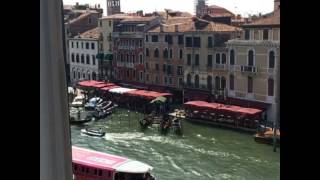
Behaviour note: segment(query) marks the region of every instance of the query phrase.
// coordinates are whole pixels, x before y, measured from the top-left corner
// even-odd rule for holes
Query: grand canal
[[[198,125],[183,121],[183,136],[179,136],[169,133],[166,135],[162,135],[158,132],[156,127],[152,127],[142,132],[137,121],[144,116],[138,113],[122,109],[118,109],[115,113],[105,119],[89,123],[81,126],[73,125],[71,127],[72,144],[78,146],[118,155],[127,157],[141,161],[151,165],[154,167],[153,173],[157,180],[199,180],[218,179],[257,180],[275,180],[280,179],[280,149],[275,154],[272,150],[272,146],[261,144],[254,142],[252,135],[233,131]],[[91,137],[81,134],[80,130],[86,126],[105,129],[107,133],[106,137],[100,138]]]

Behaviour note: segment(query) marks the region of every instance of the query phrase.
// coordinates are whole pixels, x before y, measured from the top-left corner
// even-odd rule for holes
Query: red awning
[[[238,112],[251,115],[255,115],[261,113],[262,111],[262,110],[251,108],[242,108],[236,111],[238,111]]]
[[[78,85],[86,87],[92,87],[93,85],[105,83],[100,81],[90,80],[92,81],[83,81],[78,83]]]
[[[100,89],[105,91],[109,91],[111,89],[116,88],[120,88],[120,86],[115,85],[113,86],[109,86],[101,88]]]
[[[162,96],[170,96],[173,94],[169,93],[161,93],[153,91],[139,90],[135,90],[133,91],[128,92],[124,93],[132,96],[138,96],[150,99],[152,99]]]
[[[101,88],[111,86],[115,86],[115,84],[113,83],[98,83],[100,84],[95,84],[90,87]]]

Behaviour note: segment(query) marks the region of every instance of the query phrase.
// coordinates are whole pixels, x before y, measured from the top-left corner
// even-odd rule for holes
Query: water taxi
[[[153,167],[144,163],[126,158],[105,153],[99,152],[78,147],[72,145],[72,164],[73,168],[74,180],[137,180],[135,179],[144,180],[155,180],[150,173]]]

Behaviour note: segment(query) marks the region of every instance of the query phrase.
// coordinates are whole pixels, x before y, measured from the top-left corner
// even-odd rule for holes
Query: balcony
[[[241,68],[241,72],[243,73],[256,74],[258,72],[258,68],[255,66],[243,66],[242,64]]]
[[[226,70],[226,64],[214,64],[214,69],[219,70]]]

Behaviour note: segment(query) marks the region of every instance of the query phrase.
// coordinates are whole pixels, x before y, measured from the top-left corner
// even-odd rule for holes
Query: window
[[[159,56],[159,50],[156,48],[154,52],[154,57],[158,58]]]
[[[96,65],[96,62],[95,57],[96,56],[92,55],[92,64],[95,65]]]
[[[110,19],[109,23],[109,27],[113,26],[112,25],[112,21]]]
[[[126,71],[127,77],[129,77],[129,70]]]
[[[225,89],[226,85],[226,81],[225,77],[221,77],[221,89]]]
[[[158,83],[159,83],[159,79],[157,75],[155,78],[155,82]]]
[[[183,79],[181,78],[179,78],[179,86],[182,86],[183,84]]]
[[[83,73],[83,77],[85,80],[85,73]]]
[[[195,88],[199,88],[199,75],[195,75]]]
[[[76,47],[79,48],[79,45],[77,41],[76,43]]]
[[[74,80],[76,77],[76,73],[77,72],[73,71],[73,76]]]
[[[87,41],[86,45],[86,49],[89,49],[89,43]]]
[[[84,63],[84,55],[82,53],[81,58],[81,63],[85,64]]]
[[[184,36],[182,35],[178,35],[178,43],[179,45],[183,45],[184,43]]]
[[[182,66],[178,66],[177,69],[177,75],[183,75],[183,71]]]
[[[172,66],[171,65],[167,65],[167,74],[172,74]]]
[[[248,93],[252,93],[253,91],[253,81],[252,77],[248,76],[248,82],[247,91]]]
[[[88,24],[91,24],[91,18],[88,18]]]
[[[152,35],[152,36],[151,39],[152,37],[152,42],[158,42],[158,35]]]
[[[132,62],[135,63],[135,55],[132,55]]]
[[[270,51],[269,54],[269,68],[274,68],[275,66],[275,55],[274,51]]]
[[[78,72],[78,79],[80,79],[80,72]]]
[[[212,38],[210,35],[208,38],[208,46],[209,48],[213,47],[213,43]]]
[[[187,76],[187,86],[191,86],[191,75],[189,73]]]
[[[216,55],[216,64],[220,64],[220,54],[218,52]]]
[[[191,66],[191,54],[187,54],[187,65]]]
[[[229,78],[229,84],[230,90],[234,90],[234,76],[232,73]]]
[[[269,30],[268,29],[264,29],[263,32],[263,40],[268,40],[268,34]]]
[[[143,58],[142,54],[139,55],[140,59],[140,64],[143,64]]]
[[[194,37],[193,40],[194,43],[193,46],[194,47],[200,48],[201,46],[201,41],[200,37]]]
[[[135,78],[136,76],[136,70],[133,70],[133,77]],[[130,75],[131,73],[132,71],[130,71]]]
[[[208,61],[207,65],[208,67],[212,67],[212,55],[208,55],[208,60],[206,61]]]
[[[207,79],[207,86],[208,90],[210,90],[211,92],[212,88],[212,76],[208,76]]]
[[[222,53],[222,64],[226,64],[226,54],[224,53]]]
[[[90,64],[90,56],[88,54],[86,57],[86,64]]]
[[[155,64],[156,71],[159,71],[159,64]]]
[[[163,52],[163,58],[168,58],[168,51],[166,47]]]
[[[95,49],[95,44],[93,43],[91,43],[91,49]]]
[[[143,78],[143,72],[140,72],[140,79],[142,82]]]
[[[163,72],[166,72],[166,64],[163,64]]]
[[[234,65],[235,63],[235,54],[233,48],[230,52],[230,65]]]
[[[245,32],[245,40],[250,40],[250,30],[246,29]]]
[[[146,64],[146,68],[148,71],[149,67],[149,64],[147,62]]]
[[[215,78],[215,83],[216,89],[220,89],[220,78],[221,77],[217,76]]]
[[[149,57],[149,50],[150,49],[146,48],[146,56]]]
[[[199,66],[199,54],[195,54],[195,66]]]
[[[169,52],[171,52],[169,54],[169,58],[172,59],[173,57],[173,53],[171,48]]]
[[[81,47],[83,50],[84,46],[84,43],[82,41],[81,43]]]
[[[268,96],[274,96],[274,80],[271,78],[269,78],[268,81]]]
[[[249,50],[248,55],[248,66],[254,66],[254,54],[253,50]]]
[[[79,54],[77,54],[76,57],[76,62],[79,63]]]
[[[139,40],[139,47],[142,47],[142,40]]]
[[[146,35],[145,37],[145,41],[148,42],[148,37],[150,36]]]
[[[166,35],[165,38],[165,42],[167,42],[169,44],[173,44],[172,36],[170,35]]]
[[[192,37],[186,37],[186,47],[192,47]]]
[[[73,53],[71,55],[71,61],[74,62],[75,61],[75,57]]]
[[[179,58],[182,59],[183,57],[183,51],[184,50],[180,49],[179,54]]]
[[[173,78],[169,77],[169,82],[170,86],[172,83],[172,79]]]
[[[71,45],[72,49],[74,46],[74,42],[72,40]]]

